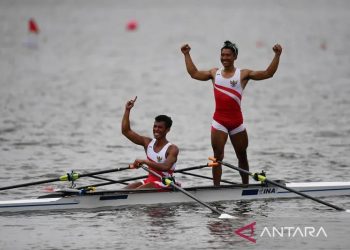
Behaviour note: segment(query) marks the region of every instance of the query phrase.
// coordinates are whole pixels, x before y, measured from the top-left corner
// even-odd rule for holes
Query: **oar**
[[[115,180],[108,178],[97,176],[93,176],[95,175],[89,177],[101,180],[104,180],[110,182],[112,182],[116,183],[117,182],[121,184],[128,185],[128,183]]]
[[[84,174],[74,173],[76,172],[68,173],[67,174],[56,178],[55,178],[39,181],[27,183],[20,184],[9,186],[4,187],[0,187],[0,190],[6,190],[11,189],[36,185],[54,182],[59,181],[73,181],[79,179],[77,178],[87,177],[95,175],[108,173],[126,170],[130,168],[128,167],[122,167],[124,168],[119,168],[106,170],[93,172]]]
[[[197,177],[206,179],[213,180],[213,178],[208,177],[201,175],[191,173],[187,173],[187,171],[199,169],[206,167],[213,167],[208,164],[204,164],[206,165],[202,165],[186,168],[182,169],[178,169],[173,172],[175,173],[179,173],[187,175],[189,175]],[[222,180],[220,181],[225,183],[232,184],[238,184],[236,183],[224,180]]]
[[[186,195],[199,203],[204,206],[208,208],[212,211],[220,215],[219,218],[237,218],[233,216],[228,214],[222,213],[217,209],[200,200],[194,196],[193,195],[177,185],[171,180],[169,179],[165,179],[166,184],[172,186],[172,187]],[[146,171],[159,178],[160,179],[162,179],[162,176],[152,170],[148,168],[143,165],[140,166]]]
[[[202,165],[191,167],[180,169],[176,169],[174,172],[174,173],[193,170],[204,168],[207,167],[211,167],[207,164],[204,165]]]
[[[97,187],[109,185],[114,184],[123,184],[123,182],[125,182],[142,179],[146,178],[148,176],[144,175],[146,176],[142,176],[130,178],[118,180],[110,180],[109,182],[99,183],[91,185],[79,187],[76,189],[84,189],[93,186],[93,187]],[[202,165],[180,169],[174,171],[175,173],[180,172],[180,173],[183,171],[187,171],[199,169],[206,167],[209,167],[208,164],[204,164],[206,165]]]
[[[201,175],[190,173],[188,173],[184,171],[179,171],[178,173],[186,175],[188,175],[201,178],[206,179],[213,180],[213,178]],[[221,182],[231,184],[233,185],[238,183],[228,181],[226,180],[221,180]]]
[[[223,165],[229,168],[239,171],[239,172],[247,174],[255,179],[255,180],[272,184],[273,185],[277,186],[284,189],[297,194],[304,197],[320,203],[333,208],[339,211],[343,211],[350,212],[350,211],[335,205],[319,199],[306,194],[294,189],[290,188],[279,183],[268,179],[264,176],[260,174],[256,173],[252,173],[244,169],[235,166],[225,162],[217,160],[213,157],[209,157],[209,160],[213,161],[213,163],[218,163]]]
[[[107,185],[116,184],[122,184],[126,182],[135,180],[144,179],[148,176],[146,175],[142,175],[144,176],[141,176],[129,178],[118,180],[112,180],[108,182],[92,184],[92,185],[77,187],[76,189],[80,190],[81,189],[85,189],[91,187],[98,187]]]

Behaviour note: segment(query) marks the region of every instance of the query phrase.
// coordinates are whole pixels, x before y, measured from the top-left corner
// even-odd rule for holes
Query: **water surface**
[[[236,66],[240,68],[265,69],[273,57],[272,46],[278,41],[284,48],[279,69],[274,78],[261,82],[251,81],[245,90],[242,105],[250,142],[248,154],[252,171],[266,170],[270,178],[294,181],[346,181],[350,179],[350,131],[349,127],[350,107],[349,95],[350,55],[348,48],[350,19],[349,15],[350,5],[348,1],[272,1],[210,1],[163,1],[157,0],[103,1],[3,0],[0,4],[0,174],[1,186],[56,177],[68,171],[94,171],[125,166],[137,157],[144,157],[143,149],[126,140],[120,133],[120,123],[126,101],[137,95],[138,99],[131,116],[133,129],[144,135],[152,136],[153,118],[159,114],[169,114],[175,121],[168,139],[180,147],[178,167],[182,168],[204,164],[212,153],[210,145],[210,124],[214,106],[211,82],[197,82],[187,75],[180,48],[183,43],[191,44],[193,60],[201,70],[220,66],[219,51],[223,42],[228,39],[238,44],[239,54]],[[156,248],[215,249],[248,248],[262,249],[347,249],[349,216],[304,199],[278,201],[230,202],[214,204],[239,217],[236,221],[222,221],[206,209],[198,205],[146,206],[108,211],[92,211],[28,214],[0,217],[0,249],[152,249]],[[289,225],[324,227],[329,237],[269,239],[260,235],[264,227],[285,226]],[[36,196],[44,190],[43,186],[0,192],[0,200]],[[26,23],[31,16],[35,18],[41,30],[36,50],[24,45],[28,38]],[[233,231],[256,221],[255,244],[237,236]],[[106,175],[115,179],[143,175],[142,169]],[[210,184],[206,180],[177,176],[183,185]],[[326,200],[349,209],[350,203],[348,198],[331,197]],[[139,30],[127,33],[124,26],[131,18],[139,21]],[[224,160],[237,164],[231,145],[227,143]],[[224,178],[239,181],[239,175],[225,168]],[[210,176],[210,169],[202,169],[196,173]],[[79,185],[90,184],[93,180],[81,179]]]

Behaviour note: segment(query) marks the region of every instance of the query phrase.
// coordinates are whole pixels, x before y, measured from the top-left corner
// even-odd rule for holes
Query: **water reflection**
[[[241,237],[236,234],[235,231],[250,224],[254,222],[257,215],[260,217],[268,217],[271,211],[269,201],[246,201],[244,200],[233,203],[232,202],[216,204],[216,207],[229,213],[237,217],[236,219],[228,219],[208,220],[207,227],[210,233],[214,238],[209,240],[208,243],[216,242],[221,242],[222,245],[217,248],[225,248],[232,247],[232,245],[239,246],[246,246],[253,243]],[[254,231],[246,229],[243,233],[253,238],[256,236]]]
[[[150,231],[152,235],[156,232],[160,234],[164,234],[168,233],[169,229],[170,228],[174,228],[176,223],[176,216],[178,215],[177,208],[176,206],[165,206],[161,205],[163,206],[147,206],[143,208],[143,211],[147,217],[147,223],[149,227],[150,225]]]

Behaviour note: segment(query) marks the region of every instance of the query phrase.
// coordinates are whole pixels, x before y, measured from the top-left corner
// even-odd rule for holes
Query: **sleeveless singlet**
[[[242,131],[244,130],[243,121],[243,116],[241,110],[241,102],[243,91],[240,78],[241,69],[236,68],[234,75],[230,78],[224,78],[222,75],[222,69],[217,70],[214,82],[213,84],[215,101],[216,105],[215,110],[213,117],[213,122],[212,126],[214,129],[218,129],[231,134]]]
[[[146,153],[148,160],[155,162],[162,163],[164,163],[166,159],[166,153],[170,145],[172,145],[169,141],[159,152],[155,152],[154,149],[154,145],[156,141],[156,139],[152,139],[152,141],[148,144],[147,148]],[[150,167],[150,170],[151,169],[160,175],[164,177],[170,177],[172,176],[176,166],[176,163],[174,163],[170,170],[166,171],[161,171]],[[144,184],[151,182],[154,182],[162,187],[164,186],[165,187],[159,178],[151,174],[149,174],[146,180],[143,181]]]

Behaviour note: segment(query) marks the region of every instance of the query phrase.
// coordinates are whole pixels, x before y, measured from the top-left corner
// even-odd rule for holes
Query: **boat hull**
[[[162,192],[151,190],[106,190],[108,191],[88,192],[82,194],[77,191],[62,191],[54,193],[34,199],[5,201],[0,201],[0,213],[5,212],[37,211],[58,210],[116,208],[128,206],[179,203],[183,203],[194,202],[194,200],[178,191],[162,191]],[[276,199],[283,198],[295,198],[300,196],[294,193],[279,187],[271,185],[266,186],[265,185],[227,185],[220,187],[198,187],[186,188],[186,190],[199,199],[205,202],[231,201],[240,200]],[[314,197],[321,197],[350,195],[350,182],[312,182],[308,183],[287,183],[284,185]]]

